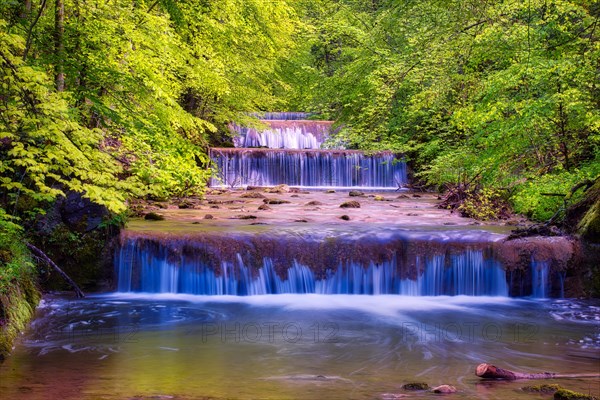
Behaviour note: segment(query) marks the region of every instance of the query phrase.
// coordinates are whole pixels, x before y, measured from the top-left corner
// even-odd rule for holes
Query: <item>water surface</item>
[[[424,381],[431,385],[452,384],[460,391],[452,398],[517,399],[545,398],[522,392],[519,388],[532,382],[484,382],[475,377],[474,368],[483,361],[511,369],[534,372],[590,373],[599,371],[600,329],[600,303],[571,300],[534,300],[497,297],[439,297],[325,295],[205,296],[163,294],[121,294],[117,293],[73,301],[62,297],[49,297],[45,299],[32,326],[0,369],[0,399],[123,399],[128,398],[235,399],[385,399],[402,394],[412,398],[430,398],[433,394],[404,392],[400,387],[407,382]],[[581,392],[600,395],[597,379],[562,379],[550,381]]]

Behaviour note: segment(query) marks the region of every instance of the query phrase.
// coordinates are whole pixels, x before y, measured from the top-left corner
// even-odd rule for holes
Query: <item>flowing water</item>
[[[545,398],[519,389],[532,382],[489,382],[475,377],[474,368],[483,361],[523,372],[592,373],[600,371],[600,301],[547,299],[564,295],[568,270],[561,264],[553,265],[560,242],[527,242],[524,247],[503,244],[507,233],[498,228],[463,226],[429,204],[413,200],[360,197],[361,209],[340,209],[339,203],[325,204],[306,191],[297,191],[275,211],[256,210],[264,195],[209,200],[210,208],[160,211],[168,217],[162,222],[132,221],[114,258],[116,292],[73,301],[64,296],[46,296],[29,330],[21,337],[12,355],[0,367],[0,399],[229,399],[318,400],[431,398],[431,392],[406,392],[401,385],[419,380],[433,386],[447,383],[459,389],[452,399],[522,399]],[[331,127],[331,122],[307,121],[305,113],[275,113],[261,116],[270,128],[262,131],[234,127],[239,134],[235,144],[249,148],[211,149],[211,157],[220,173],[210,184],[232,187],[286,185],[325,188],[397,189],[407,182],[405,162],[390,152],[368,153],[346,150],[319,150]],[[599,379],[550,380],[567,388],[600,396]],[[506,260],[517,257],[520,266],[509,268]],[[257,227],[239,221],[259,220]]]
[[[541,382],[484,382],[475,377],[474,368],[482,361],[521,371],[598,372],[600,343],[599,320],[600,304],[580,301],[512,299],[504,297],[434,297],[292,294],[239,297],[117,293],[74,300],[57,297],[48,297],[38,311],[38,316],[12,355],[0,368],[0,399],[126,399],[130,398],[225,399],[390,399],[402,393],[411,398],[431,398],[431,394],[406,392],[400,388],[406,382],[423,381],[431,385],[452,384],[460,391],[451,398],[464,399],[521,399],[544,398],[520,391],[520,387]],[[561,379],[549,381],[582,392],[599,396],[598,380],[590,379]]]

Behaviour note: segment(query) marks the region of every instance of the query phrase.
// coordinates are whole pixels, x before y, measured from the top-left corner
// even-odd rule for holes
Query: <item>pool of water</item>
[[[126,294],[115,293],[74,300],[57,296],[46,297],[29,329],[17,344],[13,353],[0,367],[0,399],[134,399],[153,398],[195,399],[366,399],[429,398],[432,393],[403,391],[402,384],[422,380],[430,385],[451,384],[459,390],[451,398],[516,399],[549,398],[520,391],[521,386],[531,385],[533,381],[503,382],[481,381],[473,372],[481,361],[524,372],[594,373],[600,371],[600,305],[599,301],[513,299],[501,297],[439,297],[323,295],[207,296]],[[566,388],[600,396],[599,379],[552,379]]]

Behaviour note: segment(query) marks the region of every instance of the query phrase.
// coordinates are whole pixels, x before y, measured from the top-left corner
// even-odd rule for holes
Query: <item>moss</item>
[[[413,391],[421,391],[428,390],[430,386],[426,383],[422,382],[411,382],[413,383],[408,383],[403,385],[402,387],[404,390]]]
[[[361,207],[359,202],[355,201],[349,201],[342,203],[340,206],[340,208],[359,208]]]
[[[592,396],[588,395],[561,388],[554,393],[554,395],[553,399],[556,400],[596,400],[596,398]]]
[[[561,389],[560,385],[556,384],[539,384],[541,385],[530,386],[526,386],[521,388],[523,391],[535,393],[542,393],[549,394],[554,393],[560,389]]]
[[[165,218],[164,216],[153,212],[149,212],[151,213],[147,213],[144,217],[145,220],[158,221],[164,220]]]
[[[584,215],[578,226],[578,231],[582,237],[588,240],[596,243],[600,242],[600,200],[595,203],[592,206]]]
[[[0,235],[0,248],[3,253],[10,255],[9,262],[0,262],[0,363],[10,351],[17,336],[26,326],[33,315],[34,310],[40,299],[40,294],[35,283],[35,271],[28,252],[22,242],[19,234],[15,232],[7,232]]]

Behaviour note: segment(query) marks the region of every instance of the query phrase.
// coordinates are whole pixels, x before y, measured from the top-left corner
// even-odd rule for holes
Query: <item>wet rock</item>
[[[262,201],[266,204],[276,205],[281,204],[287,204],[291,203],[290,201],[281,199],[269,199],[267,198]]]
[[[323,205],[323,203],[319,201],[314,200],[316,201],[311,201],[305,204],[307,206],[316,206]]]
[[[426,383],[422,382],[411,382],[413,383],[408,383],[403,385],[402,387],[404,390],[413,391],[417,391],[428,390],[430,386]]]
[[[383,196],[377,195],[374,198],[375,201],[385,201],[385,198]]]
[[[272,208],[265,204],[258,206],[258,210],[264,211],[268,210],[272,210]]]
[[[404,194],[400,195],[396,198],[399,199],[409,199],[410,197]]]
[[[216,205],[211,205],[210,208],[216,209],[220,209],[220,206]]]
[[[420,214],[416,213],[408,213],[405,215],[410,216],[420,216]]]
[[[415,198],[421,198],[422,196],[417,194],[413,194],[412,197]]]
[[[349,201],[342,203],[340,206],[340,208],[360,208],[361,206],[359,202],[357,201]]]
[[[344,215],[340,216],[340,219],[347,221],[351,220],[349,219],[351,218],[347,215]]]
[[[201,223],[199,221],[195,221],[191,223],[195,225],[197,225]]]
[[[296,198],[300,196],[296,194],[295,194],[293,195],[292,195],[289,197]]]
[[[276,194],[286,193],[290,192],[290,188],[288,185],[282,184],[271,188],[268,188],[264,190],[267,193],[278,193]]]
[[[306,223],[309,221],[305,219],[296,219],[298,220],[294,220],[294,222]]]
[[[433,392],[436,393],[448,394],[457,392],[457,390],[454,386],[448,385],[441,385],[432,389]]]
[[[328,194],[337,193],[335,192],[337,191],[333,190],[329,189],[331,190],[327,190],[324,192]]]
[[[457,223],[453,222],[444,222],[443,225],[448,226],[453,225],[457,225]]]
[[[350,197],[359,197],[364,196],[364,192],[358,191],[350,191],[349,194]]]
[[[148,213],[144,216],[145,221],[146,220],[153,221],[157,221],[164,220],[165,218],[163,215],[152,212]]]
[[[262,193],[258,192],[246,192],[248,193],[244,193],[239,197],[244,198],[259,198],[264,199],[265,197]]]
[[[449,394],[454,393],[457,391],[455,387],[450,385],[440,385],[431,389],[431,392],[439,394]]]
[[[206,214],[204,217],[204,219],[214,219],[214,216],[210,214]]]

